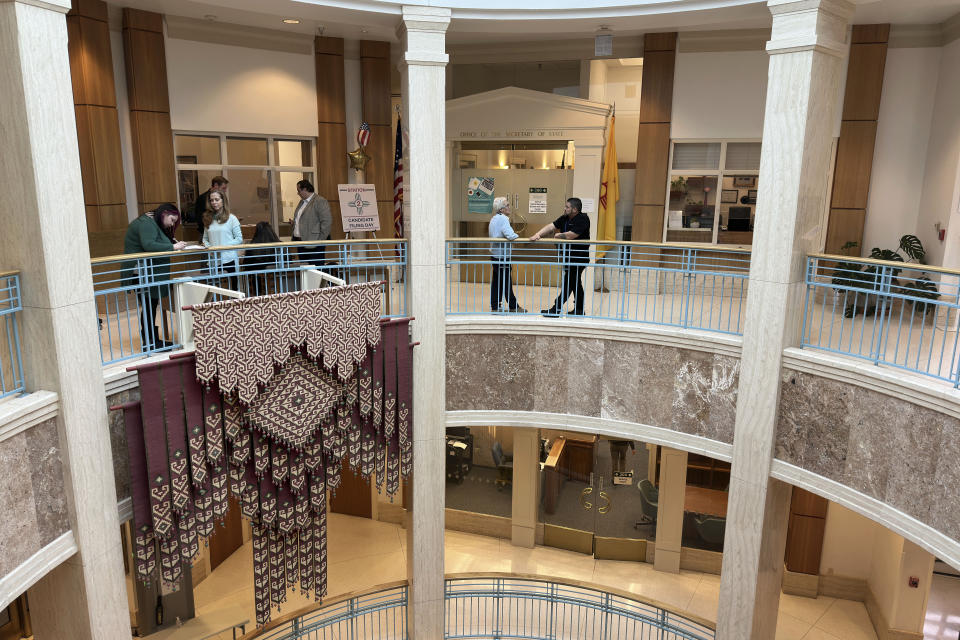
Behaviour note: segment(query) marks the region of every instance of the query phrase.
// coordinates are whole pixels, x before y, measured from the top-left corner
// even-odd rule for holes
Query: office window
[[[756,201],[761,149],[760,141],[722,141],[673,141],[667,189],[668,193],[664,216],[663,239],[668,242],[719,244],[751,244],[753,223],[756,215]]]
[[[245,227],[267,220],[281,236],[290,235],[290,219],[299,199],[295,186],[297,181],[305,179],[315,183],[316,168],[315,153],[315,140],[288,136],[229,135],[214,133],[175,133],[174,139],[178,185],[179,206],[189,220],[202,213],[193,210],[198,196],[209,188],[211,179],[219,174],[229,179],[228,196],[231,210]]]

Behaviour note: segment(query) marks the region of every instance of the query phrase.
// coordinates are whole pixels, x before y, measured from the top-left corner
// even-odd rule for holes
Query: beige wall
[[[913,632],[922,632],[933,569],[934,557],[913,543],[886,529],[878,526],[875,541],[872,568],[868,583],[890,628]],[[915,588],[908,586],[909,577],[919,577],[919,585]]]
[[[846,508],[831,502],[828,506],[821,559],[820,574],[830,576],[835,575],[869,580],[873,561],[875,538],[881,527],[872,521]]]

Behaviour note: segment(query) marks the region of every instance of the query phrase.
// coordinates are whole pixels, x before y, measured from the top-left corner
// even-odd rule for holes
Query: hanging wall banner
[[[494,195],[494,178],[490,177],[470,177],[467,186],[468,213],[483,213],[488,214],[492,213],[492,206]]]
[[[373,184],[338,184],[338,190],[343,230],[347,232],[372,232],[380,230],[380,225],[375,188]]]
[[[547,187],[531,187],[529,190],[529,199],[528,212],[531,214],[545,214],[548,212],[547,205]]]

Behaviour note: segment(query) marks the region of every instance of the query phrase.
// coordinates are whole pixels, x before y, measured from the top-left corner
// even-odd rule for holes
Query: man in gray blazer
[[[301,201],[294,214],[292,232],[292,240],[318,242],[329,240],[332,223],[331,209],[327,200],[315,192],[313,185],[308,180],[300,180],[297,184],[297,191]],[[325,250],[300,250],[298,252],[301,262],[311,262],[319,265],[324,263]]]

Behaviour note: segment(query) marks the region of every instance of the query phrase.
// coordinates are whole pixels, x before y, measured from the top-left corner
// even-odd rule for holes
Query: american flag
[[[402,129],[400,120],[398,117],[397,126],[397,131],[395,149],[394,176],[394,229],[396,238],[402,238],[404,235],[402,210],[403,192],[403,174],[402,151]]]
[[[369,123],[363,122],[359,128],[357,135],[357,141],[360,146],[365,147],[369,141],[371,133]]]

